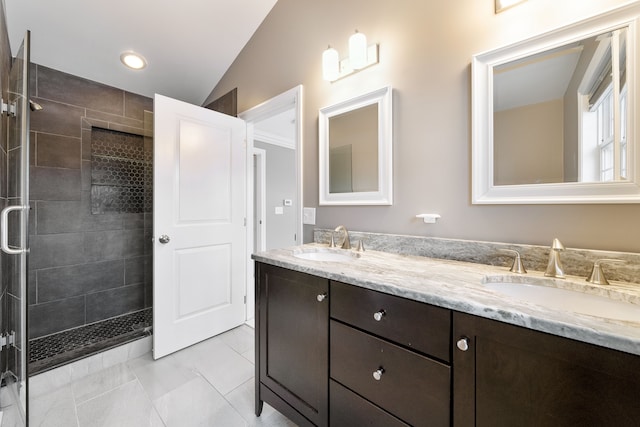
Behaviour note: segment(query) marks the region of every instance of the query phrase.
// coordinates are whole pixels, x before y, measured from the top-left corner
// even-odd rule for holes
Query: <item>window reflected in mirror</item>
[[[627,28],[623,27],[569,44],[502,64],[493,67],[493,185],[510,185],[554,183],[619,181],[627,179],[628,92],[627,87]]]

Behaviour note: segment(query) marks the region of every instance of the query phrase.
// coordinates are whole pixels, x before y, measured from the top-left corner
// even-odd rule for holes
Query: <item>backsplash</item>
[[[535,271],[545,271],[547,266],[550,246],[542,246],[450,239],[416,236],[412,236],[349,231],[352,246],[356,248],[358,240],[362,240],[366,249],[392,253],[468,262],[506,267],[508,269],[513,261],[513,257],[499,252],[500,249],[509,249],[519,251],[526,270]],[[626,264],[603,265],[606,277],[610,280],[620,281],[640,284],[640,254],[634,253],[567,248],[561,255],[562,264],[567,275],[587,277],[595,261],[599,259],[618,259],[626,261]],[[314,242],[328,244],[332,230],[326,229],[314,229]]]

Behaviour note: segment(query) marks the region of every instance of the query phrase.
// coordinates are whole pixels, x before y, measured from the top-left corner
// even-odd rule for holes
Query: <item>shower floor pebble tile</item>
[[[90,427],[125,427],[129,426],[174,427],[210,426],[215,427],[251,426],[292,427],[297,426],[266,403],[260,418],[253,415],[254,395],[254,330],[244,325],[156,361],[148,353],[134,359],[114,365],[49,391],[31,394],[29,426]]]

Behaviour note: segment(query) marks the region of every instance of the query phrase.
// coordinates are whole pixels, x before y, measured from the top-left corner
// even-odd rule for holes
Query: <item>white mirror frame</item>
[[[393,199],[393,136],[392,89],[390,85],[382,88],[321,109],[319,113],[319,205],[392,205]],[[363,192],[329,193],[329,118],[373,104],[378,104],[378,191]]]
[[[475,55],[472,60],[472,204],[555,204],[640,203],[640,142],[638,138],[638,104],[640,100],[638,60],[640,5],[636,2],[559,29],[498,49]],[[628,138],[630,142],[628,156],[628,180],[608,182],[585,182],[515,185],[494,185],[493,164],[493,70],[496,66],[553,48],[610,31],[621,27],[628,27],[627,86],[630,95],[628,109]]]

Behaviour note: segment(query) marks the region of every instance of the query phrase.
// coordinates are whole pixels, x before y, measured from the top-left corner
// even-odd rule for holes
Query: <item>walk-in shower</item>
[[[152,100],[147,98],[33,63],[31,85],[32,116],[30,134],[34,151],[29,172],[31,196],[30,249],[28,299],[29,323],[29,376],[148,335],[151,329],[152,283],[151,277],[152,183]]]

